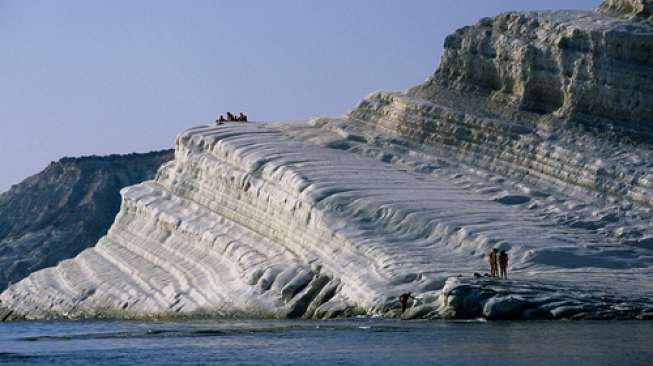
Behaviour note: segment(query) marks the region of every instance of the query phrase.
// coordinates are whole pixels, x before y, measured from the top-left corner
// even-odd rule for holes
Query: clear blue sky
[[[295,120],[315,116],[339,116],[354,106],[359,99],[375,90],[403,90],[422,81],[435,70],[445,35],[460,27],[503,11],[565,8],[590,9],[600,0],[341,0],[320,1],[272,0],[249,1],[59,0],[0,0],[0,184],[0,192],[63,156],[139,152],[172,147],[177,133],[188,127],[207,123],[226,111],[245,112],[255,120]]]

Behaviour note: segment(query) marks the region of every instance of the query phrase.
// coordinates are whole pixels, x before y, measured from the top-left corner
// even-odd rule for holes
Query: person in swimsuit
[[[488,257],[489,265],[490,263],[490,276],[493,277],[497,277],[497,248],[493,248],[490,253]]]
[[[500,272],[500,278],[507,279],[507,268],[509,259],[507,254],[506,251],[502,250],[499,255],[498,260],[499,260]]]

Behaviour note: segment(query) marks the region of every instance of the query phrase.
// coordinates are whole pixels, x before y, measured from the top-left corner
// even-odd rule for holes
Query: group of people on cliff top
[[[490,265],[490,277],[498,277],[503,279],[507,279],[508,256],[505,250],[499,252],[497,248],[493,248],[488,256],[488,260]],[[497,274],[497,260],[499,265],[498,267],[500,272],[501,273]]]
[[[230,112],[226,112],[227,118],[225,119],[222,114],[219,117],[215,122],[216,124],[221,125],[225,123],[226,122],[236,121],[241,122],[247,122],[247,116],[242,112],[237,116],[236,116]]]
[[[507,279],[508,256],[505,250],[499,252],[497,248],[493,248],[490,252],[488,256],[488,260],[490,264],[490,277],[498,277],[503,279]],[[417,300],[410,291],[399,295],[399,301],[401,308],[401,314],[403,314],[407,308],[408,302],[410,299]],[[479,274],[475,272],[474,277],[483,277]],[[497,269],[499,269],[499,274],[497,273]],[[484,276],[488,276],[487,272]]]

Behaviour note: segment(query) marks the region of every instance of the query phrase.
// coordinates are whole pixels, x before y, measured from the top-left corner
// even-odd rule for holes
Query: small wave
[[[487,323],[487,321],[486,319],[481,317],[482,318],[466,319],[455,319],[447,320],[448,322],[457,323]]]
[[[227,332],[220,330],[199,330],[197,331],[193,331],[192,334],[202,336],[220,336],[229,335],[229,332]]]
[[[31,359],[38,358],[35,356],[27,355],[23,354],[8,352],[0,352],[0,360],[4,361],[21,360]]]

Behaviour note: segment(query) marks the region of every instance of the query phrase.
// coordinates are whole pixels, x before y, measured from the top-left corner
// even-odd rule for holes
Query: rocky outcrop
[[[483,19],[473,26],[460,29],[447,38],[440,66],[426,82],[404,93],[374,93],[364,100],[348,115],[350,119],[426,144],[474,165],[536,184],[545,180],[567,190],[582,190],[588,194],[618,200],[627,200],[653,207],[651,156],[653,101],[653,27],[646,23],[625,20],[593,12],[557,11],[541,12],[505,13],[493,18]],[[607,1],[598,9],[625,8],[627,3],[640,3],[643,8],[650,6],[650,1]]]
[[[51,164],[43,171],[24,180],[0,196],[0,281],[0,291],[4,290],[8,284],[16,282],[36,270],[55,265],[61,260],[75,256],[85,249],[94,245],[110,226],[119,208],[120,202],[119,189],[153,178],[159,166],[172,158],[172,150],[142,154],[116,155],[101,157],[65,158]]]
[[[487,94],[489,98],[516,109],[541,113],[552,113],[557,117],[592,123],[608,122],[641,132],[645,131],[649,137],[653,120],[653,73],[653,27],[649,24],[624,20],[591,12],[560,11],[546,12],[507,13],[492,18],[483,19],[473,26],[460,29],[446,39],[444,51],[439,69],[426,83],[412,90],[409,95],[432,99],[442,88],[467,92],[474,91]],[[629,3],[638,3],[645,7],[651,6],[651,1],[630,1],[606,2],[600,9],[610,8]]]
[[[524,320],[571,319],[599,320],[614,319],[653,319],[653,305],[648,298],[622,297],[606,291],[601,287],[579,294],[576,288],[558,284],[554,286],[534,280],[528,281],[499,281],[489,278],[475,279],[453,277],[447,281],[436,303],[440,308],[419,305],[414,307],[405,315],[409,317],[418,316],[428,310],[451,318],[501,320],[519,319]]]
[[[122,207],[106,236],[76,257],[37,272],[0,294],[1,302],[14,316],[32,319],[102,317],[125,318],[211,316],[323,318],[357,315],[415,318],[561,319],[650,318],[651,312],[653,261],[653,169],[650,142],[651,106],[649,24],[597,12],[509,12],[458,31],[447,39],[440,69],[423,84],[403,93],[373,93],[343,119],[314,119],[305,124],[232,124],[192,128],[178,136],[174,160],[162,166],[155,179],[122,190]],[[485,278],[486,254],[492,247],[509,252],[511,281]],[[405,314],[399,314],[397,295],[410,290],[418,299]]]
[[[638,21],[642,20],[647,21],[653,20],[653,3],[649,0],[606,0],[597,8],[597,12],[611,16],[624,18],[626,19]]]

